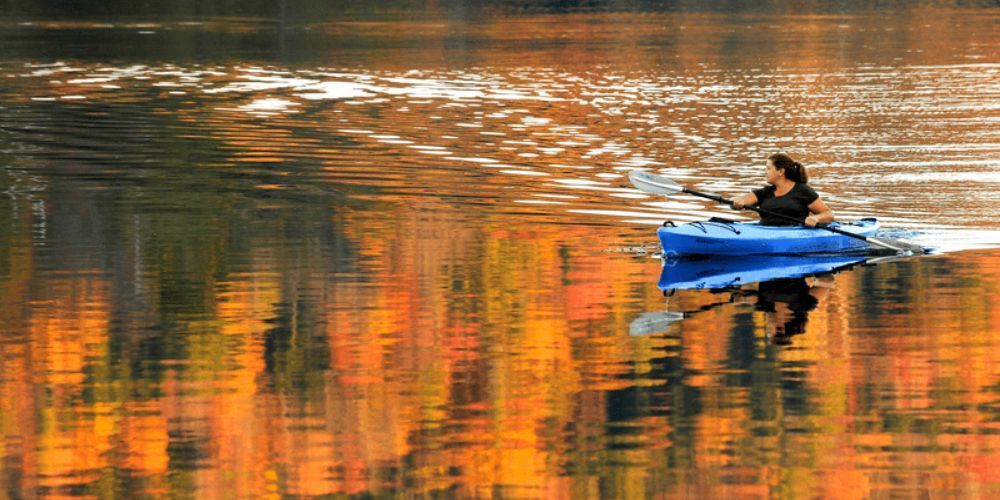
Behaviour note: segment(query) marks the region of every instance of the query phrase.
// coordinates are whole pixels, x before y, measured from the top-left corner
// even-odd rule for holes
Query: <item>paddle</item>
[[[630,328],[629,332],[630,336],[644,336],[665,331],[670,326],[675,323],[690,317],[695,314],[713,309],[719,306],[733,303],[734,299],[733,293],[730,293],[729,299],[724,301],[711,303],[700,307],[692,311],[682,312],[662,311],[664,312],[646,312],[642,313],[630,323]]]
[[[699,313],[714,309],[719,306],[734,303],[735,297],[737,293],[741,293],[745,294],[754,292],[736,290],[738,291],[731,292],[728,299],[724,301],[715,302],[701,306],[692,311],[680,312],[665,311],[661,312],[646,312],[642,313],[630,323],[630,327],[629,332],[630,336],[644,336],[665,331],[673,324]]]
[[[668,196],[673,194],[684,193],[708,199],[731,206],[733,201],[720,196],[696,191],[686,188],[671,180],[642,170],[632,170],[629,174],[629,179],[636,188],[646,192]],[[899,254],[920,255],[927,253],[923,247],[895,240],[880,238],[868,237],[826,225],[817,225],[816,228],[825,230],[867,242],[871,245],[891,250]],[[804,224],[801,220],[753,206],[745,206],[744,208],[761,214],[779,218],[799,224]]]
[[[663,312],[646,312],[642,313],[630,323],[629,332],[630,336],[644,336],[665,331],[671,325],[688,317],[688,315],[682,312],[675,312],[665,311]]]

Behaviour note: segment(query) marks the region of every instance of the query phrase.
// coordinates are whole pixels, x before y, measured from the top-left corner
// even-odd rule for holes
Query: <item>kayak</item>
[[[715,219],[708,221],[674,225],[668,221],[657,232],[666,256],[703,255],[736,255],[837,253],[866,251],[869,247],[868,243],[862,240],[822,229],[802,226],[763,226],[756,222],[738,222]],[[832,222],[831,227],[865,237],[873,236],[880,228],[875,218],[866,218],[855,222],[845,223]]]
[[[681,259],[669,259],[665,261],[658,283],[658,288],[663,291],[691,289],[717,289],[735,287],[753,283],[780,279],[799,278],[834,272],[868,261],[868,257],[859,255],[767,255],[721,256]]]

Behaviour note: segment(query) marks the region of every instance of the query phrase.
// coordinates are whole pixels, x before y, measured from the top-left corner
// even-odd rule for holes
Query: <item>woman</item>
[[[765,179],[768,185],[736,199],[732,203],[733,208],[741,209],[747,206],[756,206],[765,211],[773,212],[791,217],[810,227],[814,227],[819,224],[828,224],[834,220],[833,213],[820,198],[817,192],[807,185],[808,175],[804,166],[783,152],[768,156]],[[760,225],[777,226],[796,225],[788,220],[761,213]]]

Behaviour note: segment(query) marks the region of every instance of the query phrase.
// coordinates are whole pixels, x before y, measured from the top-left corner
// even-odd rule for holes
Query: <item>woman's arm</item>
[[[739,210],[747,206],[751,206],[756,204],[758,200],[755,194],[752,192],[737,198],[733,198],[732,208]]]
[[[810,227],[814,227],[819,224],[827,224],[834,221],[834,216],[832,212],[819,197],[815,201],[808,206],[809,210],[813,214],[805,218],[804,224]]]

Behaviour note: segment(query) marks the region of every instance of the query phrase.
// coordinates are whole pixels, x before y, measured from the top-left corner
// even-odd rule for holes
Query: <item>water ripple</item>
[[[888,226],[918,224],[944,228],[991,222],[998,218],[992,202],[962,193],[965,186],[995,183],[1000,169],[1000,136],[981,119],[997,112],[997,64],[896,67],[891,70],[859,67],[829,74],[805,72],[766,73],[757,68],[646,75],[606,73],[597,77],[543,69],[508,72],[466,71],[359,72],[324,69],[298,70],[277,67],[91,66],[61,62],[51,64],[25,64],[17,77],[24,100],[6,129],[27,145],[61,145],[38,155],[102,163],[102,171],[112,176],[116,158],[155,163],[156,144],[187,137],[196,142],[189,154],[246,174],[278,168],[286,183],[348,185],[408,198],[472,195],[515,214],[524,204],[549,206],[549,212],[524,211],[525,220],[579,220],[612,226],[633,222],[648,197],[629,188],[623,173],[632,168],[648,168],[700,189],[731,196],[761,185],[763,157],[772,151],[789,150],[812,167],[816,185],[844,217],[879,215]],[[657,214],[640,213],[642,219],[688,220],[733,212],[693,199],[673,204],[656,205]],[[938,201],[933,207],[914,201],[929,183],[935,185]],[[574,192],[573,202],[544,202],[531,196]],[[964,206],[960,218],[939,207]]]

